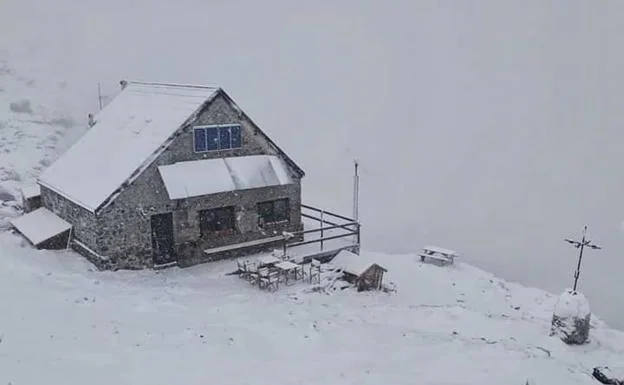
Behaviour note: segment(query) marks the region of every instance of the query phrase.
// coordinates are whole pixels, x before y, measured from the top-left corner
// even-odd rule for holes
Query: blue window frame
[[[205,152],[206,150],[206,137],[205,130],[201,129],[195,129],[194,132],[194,142],[195,152]]]
[[[230,127],[221,127],[219,131],[219,143],[220,149],[227,149],[231,148],[231,144]]]
[[[242,145],[241,130],[240,126],[231,126],[230,130],[231,136],[231,147],[234,148],[240,148]]]
[[[220,149],[219,142],[219,128],[217,127],[210,127],[203,129],[206,133],[207,137],[207,151],[219,150]]]
[[[194,130],[194,144],[195,152],[202,152],[220,150],[242,148],[242,134],[240,125],[225,125],[223,126],[195,127]]]

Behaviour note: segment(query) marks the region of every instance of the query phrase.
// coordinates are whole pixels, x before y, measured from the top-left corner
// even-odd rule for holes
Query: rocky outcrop
[[[611,368],[604,366],[600,367],[595,367],[592,374],[595,379],[604,384],[611,385],[624,385],[624,370],[614,370]]]

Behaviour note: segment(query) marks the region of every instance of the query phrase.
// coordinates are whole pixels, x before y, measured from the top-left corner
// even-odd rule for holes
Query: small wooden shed
[[[358,291],[377,290],[381,290],[383,280],[383,276],[387,269],[363,256],[351,252],[347,250],[341,250],[331,262],[335,266],[343,272],[343,278],[357,287]]]

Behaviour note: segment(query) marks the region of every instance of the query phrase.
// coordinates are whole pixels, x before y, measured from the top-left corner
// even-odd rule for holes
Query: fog
[[[219,84],[305,171],[304,201],[350,214],[352,160],[361,161],[360,209],[364,248],[392,252],[415,252],[426,243],[459,250],[463,260],[489,270],[505,278],[558,293],[571,286],[578,251],[562,241],[566,237],[579,237],[584,224],[589,225],[590,236],[605,249],[586,252],[579,287],[589,298],[595,312],[614,326],[624,328],[624,299],[620,296],[619,275],[624,267],[622,234],[624,181],[622,141],[624,60],[621,39],[624,34],[624,1],[392,1],[216,1],[182,0],[36,1],[1,0],[0,11],[0,58],[38,79],[64,83],[57,91],[68,111],[86,123],[86,114],[97,109],[97,82],[101,82],[104,95],[114,96],[120,79],[209,84]]]

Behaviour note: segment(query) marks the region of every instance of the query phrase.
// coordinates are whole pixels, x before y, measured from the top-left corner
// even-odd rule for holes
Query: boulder
[[[609,385],[624,385],[624,368],[613,368],[605,366],[595,367],[592,374],[595,379],[604,384]]]
[[[551,335],[557,335],[561,340],[567,344],[583,344],[587,342],[589,337],[591,312],[588,301],[582,293],[568,289],[559,297],[554,310],[551,327]]]

